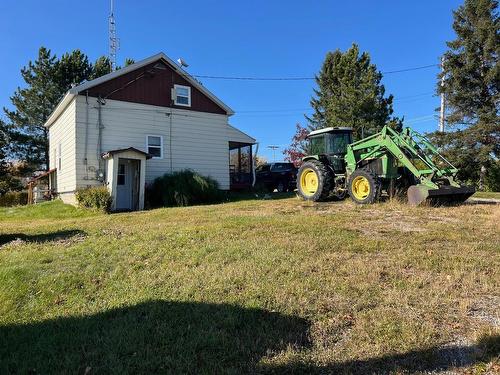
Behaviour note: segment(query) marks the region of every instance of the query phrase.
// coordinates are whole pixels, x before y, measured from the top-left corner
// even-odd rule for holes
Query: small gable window
[[[191,87],[187,86],[178,85],[174,85],[174,95],[175,93],[174,101],[175,105],[191,107]]]
[[[152,157],[153,158],[163,158],[163,140],[162,136],[150,135],[149,134],[146,138],[147,145],[147,151]]]

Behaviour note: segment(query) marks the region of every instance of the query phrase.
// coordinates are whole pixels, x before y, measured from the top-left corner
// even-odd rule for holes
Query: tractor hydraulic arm
[[[423,184],[431,188],[437,188],[437,184],[433,181],[435,177],[449,179],[451,185],[458,185],[452,180],[457,171],[437,150],[428,140],[410,128],[406,128],[400,133],[399,133],[385,125],[384,128],[378,133],[352,144],[348,148],[346,158],[348,172],[350,173],[359,167],[359,164],[364,160],[381,157],[388,154],[392,155],[401,165],[405,167]],[[433,162],[433,157],[438,157],[450,166],[449,168],[441,169]],[[418,165],[422,166],[420,169]]]

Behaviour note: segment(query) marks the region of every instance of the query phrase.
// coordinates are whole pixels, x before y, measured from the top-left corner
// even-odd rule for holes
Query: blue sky
[[[119,62],[129,57],[139,60],[161,51],[175,60],[180,56],[189,63],[188,72],[197,75],[270,77],[312,77],[320,68],[326,52],[337,49],[345,50],[354,42],[370,54],[374,63],[384,72],[438,63],[440,55],[446,50],[445,41],[455,38],[451,27],[453,11],[462,1],[395,1],[382,0],[374,1],[242,1],[116,0],[115,14],[120,41]],[[58,55],[79,48],[93,60],[108,52],[107,23],[109,0],[67,1],[59,0],[31,1],[16,0],[0,2],[0,105],[10,106],[9,97],[19,85],[23,84],[19,71],[30,59],[36,58],[38,48],[43,45]],[[308,112],[314,81],[231,81],[202,79],[203,84],[237,112],[229,121],[260,141],[260,153],[272,160],[272,152],[266,147],[271,144],[284,147],[289,143],[297,122],[304,123],[304,114]],[[439,98],[433,96],[438,67],[385,75],[383,81],[387,91],[395,96],[395,114],[408,120],[407,124],[421,131],[432,131],[438,127],[434,109],[439,106]]]

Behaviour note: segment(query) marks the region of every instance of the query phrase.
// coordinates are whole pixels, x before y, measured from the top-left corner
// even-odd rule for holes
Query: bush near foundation
[[[76,192],[76,199],[80,207],[84,208],[109,212],[111,207],[112,199],[110,194],[106,186],[99,186],[95,187],[92,187],[81,189]]]
[[[186,206],[202,204],[216,203],[221,201],[225,198],[223,192],[219,190],[219,185],[217,181],[210,177],[203,176],[191,170],[184,170],[164,175],[155,179],[146,189],[146,205],[152,208],[157,207],[180,206]]]

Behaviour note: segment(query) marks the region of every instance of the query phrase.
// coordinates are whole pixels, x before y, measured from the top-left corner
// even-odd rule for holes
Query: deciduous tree
[[[296,126],[296,131],[292,139],[291,145],[282,152],[285,156],[285,160],[292,162],[295,166],[299,166],[302,158],[308,153],[307,146],[307,142],[306,138],[309,132],[307,128],[302,126],[301,124],[297,123]]]

